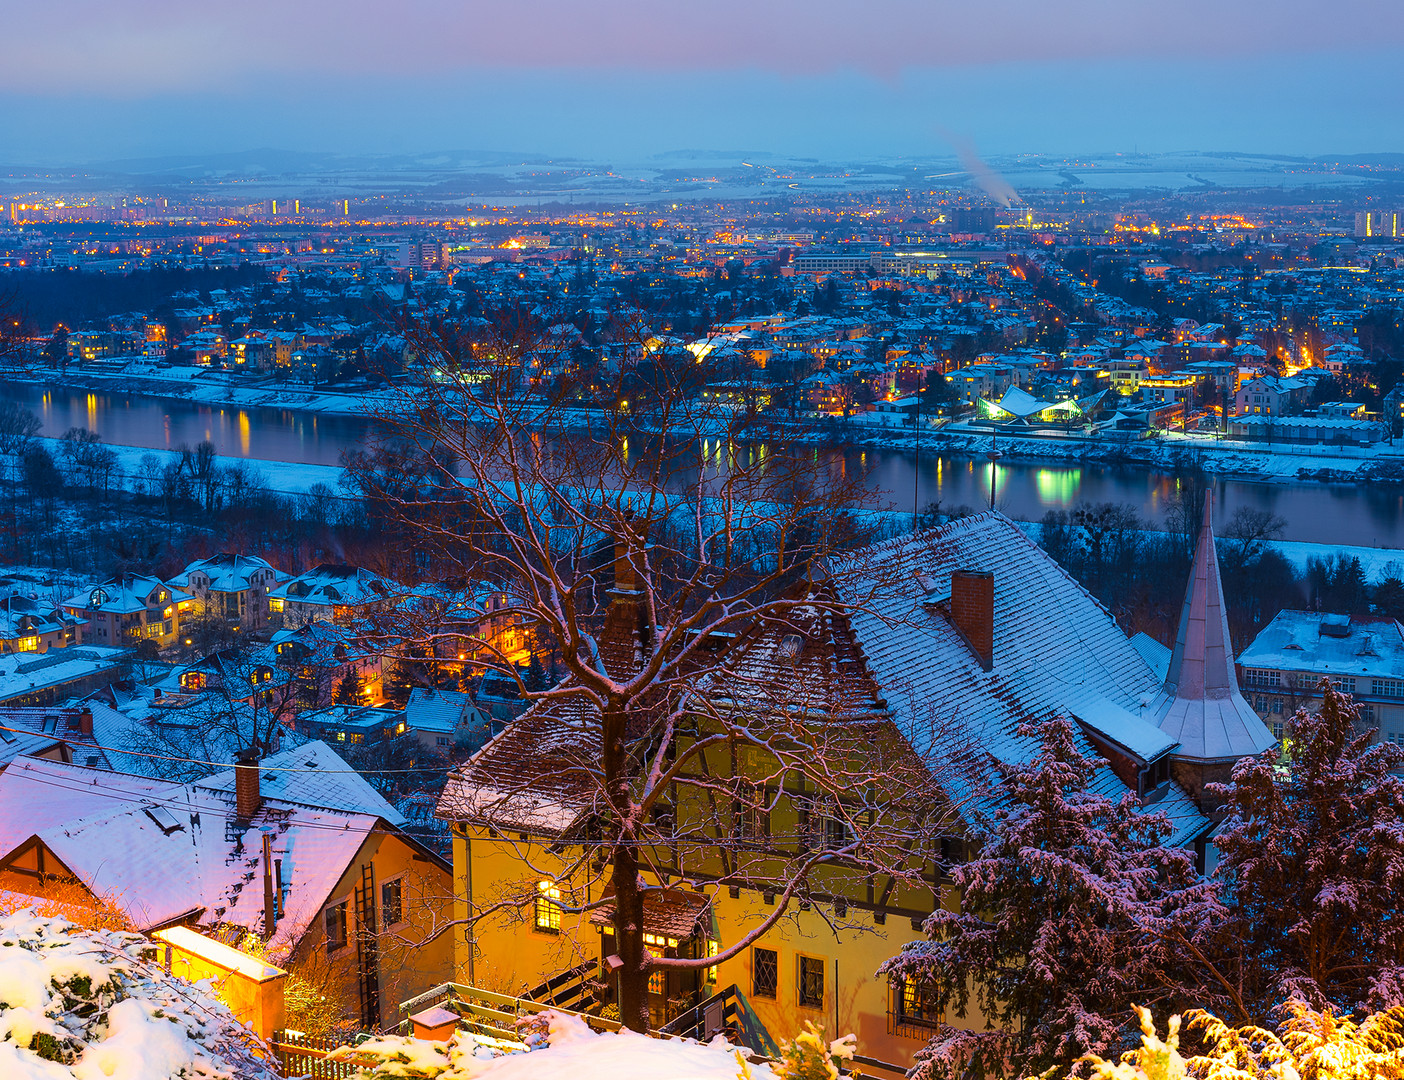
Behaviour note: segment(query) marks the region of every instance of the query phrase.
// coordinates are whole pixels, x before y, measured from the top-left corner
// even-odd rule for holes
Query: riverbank
[[[937,455],[983,461],[993,449],[1008,463],[1090,465],[1174,473],[1193,467],[1226,479],[1260,483],[1404,484],[1404,445],[1379,444],[1371,447],[1292,446],[1251,444],[1171,432],[1140,439],[1117,433],[990,433],[955,423],[925,428],[919,433],[880,413],[851,418],[768,420],[745,433],[756,442],[775,440],[838,451],[879,450],[891,453]],[[93,368],[30,372],[9,376],[13,381],[72,392],[137,395],[148,398],[223,409],[271,409],[310,415],[370,418],[390,404],[394,392],[356,386],[315,388],[249,379],[209,368],[136,363],[111,371]],[[590,434],[609,421],[599,409],[557,410],[539,428],[559,434]],[[728,438],[726,418],[718,416],[714,427],[701,433],[716,438]]]
[[[1094,436],[1058,432],[1012,435],[1004,431],[993,433],[952,425],[923,431],[919,437],[911,428],[882,427],[859,421],[825,420],[809,426],[783,425],[781,429],[797,443],[840,448],[867,448],[987,460],[990,453],[997,450],[1002,461],[1031,464],[1099,465],[1109,467],[1131,467],[1173,473],[1192,467],[1225,479],[1270,483],[1404,483],[1404,444],[1355,447],[1261,445],[1198,437],[1171,432],[1148,438],[1124,438],[1110,433]]]
[[[362,388],[312,387],[270,381],[254,381],[211,368],[143,363],[128,365],[120,369],[75,368],[62,372],[50,370],[5,373],[3,380],[55,389],[93,393],[132,394],[160,400],[178,401],[215,407],[268,408],[328,415],[365,416],[388,401],[386,393]]]

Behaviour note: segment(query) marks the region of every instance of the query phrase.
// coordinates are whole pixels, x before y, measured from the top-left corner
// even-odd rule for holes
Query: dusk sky
[[[997,0],[960,4],[925,0],[695,0],[535,0],[460,4],[442,0],[243,0],[239,4],[162,0],[67,0],[11,6],[0,17],[0,162],[55,164],[158,155],[271,148],[347,152],[502,150],[625,160],[678,149],[744,150],[829,158],[950,152],[944,132],[973,140],[982,153],[1211,149],[1308,155],[1404,151],[1404,3],[1395,0]]]

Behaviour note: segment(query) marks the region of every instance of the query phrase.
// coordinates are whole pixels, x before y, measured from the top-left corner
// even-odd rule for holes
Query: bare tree
[[[1261,556],[1271,542],[1281,536],[1287,525],[1286,520],[1270,511],[1246,506],[1237,509],[1224,528],[1220,542],[1224,550],[1225,572],[1230,573],[1240,572]]]
[[[554,644],[563,679],[547,689],[532,687],[507,651],[487,648],[487,669],[515,681],[531,708],[451,782],[444,806],[478,824],[504,827],[555,803],[546,826],[578,853],[567,870],[599,884],[587,899],[552,898],[563,911],[590,912],[613,928],[619,1016],[632,1029],[647,1027],[649,976],[659,970],[697,972],[735,955],[812,897],[850,896],[874,879],[934,891],[934,838],[950,825],[931,772],[896,731],[845,638],[844,624],[866,601],[862,561],[832,558],[865,539],[861,479],[818,467],[810,455],[788,453],[744,416],[724,424],[697,403],[703,368],[690,352],[668,352],[642,333],[583,386],[561,379],[551,400],[515,393],[519,373],[536,369],[543,333],[525,319],[492,323],[477,337],[455,328],[421,327],[412,335],[415,363],[384,416],[386,455],[415,469],[359,469],[361,489],[424,554],[439,577],[489,582],[509,598],[509,612]],[[645,901],[665,880],[714,894],[741,887],[764,890],[772,909],[714,956],[655,955],[645,943]],[[530,902],[529,895],[505,895],[473,908],[471,919]],[[519,854],[527,868],[545,851],[521,844]]]
[[[28,367],[32,347],[26,331],[26,319],[18,295],[13,292],[0,292],[0,369],[24,369]]]
[[[303,685],[298,672],[279,665],[271,647],[242,641],[209,656],[184,670],[181,682],[186,696],[145,719],[143,730],[133,732],[127,748],[135,752],[118,767],[156,774],[188,782],[208,775],[217,768],[230,766],[243,750],[252,749],[261,754],[277,752],[302,706]]]

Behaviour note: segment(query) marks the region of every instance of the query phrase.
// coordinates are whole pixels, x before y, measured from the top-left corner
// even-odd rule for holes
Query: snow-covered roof
[[[904,540],[893,541],[861,556],[862,564],[835,567],[838,581],[857,569],[848,586],[855,598],[871,590],[873,596],[850,616],[863,653],[891,704],[907,710],[906,724],[919,751],[924,750],[922,733],[935,717],[957,716],[975,741],[997,757],[1011,761],[1027,760],[1034,746],[1013,733],[1020,723],[1074,701],[1090,716],[1104,703],[1143,720],[1144,701],[1156,690],[1156,678],[1107,611],[1008,519],[989,511]],[[960,567],[988,571],[994,575],[993,665],[986,673],[952,620],[947,603],[952,572]]]
[[[283,915],[270,942],[270,957],[284,957],[303,936],[366,840],[376,830],[379,817],[268,799],[249,823],[235,820],[233,796],[223,791],[23,757],[0,775],[0,860],[35,836],[88,889],[118,907],[141,929],[193,917],[200,925],[232,924],[260,933],[263,927],[263,888],[249,884],[261,879],[262,837],[267,830],[282,864],[286,896]]]
[[[1153,706],[1163,678],[1103,607],[1007,518],[986,512],[919,535],[888,542],[833,565],[832,585],[854,608],[844,617],[815,618],[813,626],[774,628],[742,643],[727,664],[734,677],[715,697],[747,710],[776,702],[851,724],[894,723],[922,761],[963,760],[992,777],[992,761],[1023,762],[1037,754],[1036,741],[1017,732],[1024,722],[1066,716],[1147,763],[1175,750],[1177,740],[1155,724]],[[591,805],[598,758],[598,732],[582,709],[560,700],[551,710],[535,706],[494,739],[461,771],[451,774],[439,805],[440,817],[489,819],[550,832],[566,828]],[[962,568],[990,571],[994,578],[993,664],[987,672],[950,616],[950,575]],[[1173,783],[1155,809],[1171,816],[1175,843],[1186,842],[1201,833],[1208,823],[1183,790]],[[1098,790],[1117,799],[1128,789],[1108,767],[1094,781]],[[791,700],[798,686],[807,695],[803,703]],[[1090,741],[1082,751],[1097,755]]]
[[[50,650],[45,654],[23,653],[0,654],[0,702],[21,698],[48,689],[59,687],[114,670],[129,658],[129,650],[107,647],[84,646]]]
[[[472,721],[477,712],[472,695],[467,693],[415,687],[405,705],[404,718],[407,730],[452,734],[462,725]]]
[[[1162,682],[1168,670],[1172,654],[1172,650],[1144,632],[1138,632],[1129,639],[1132,645]]]
[[[241,592],[251,588],[251,576],[267,572],[272,574],[275,582],[287,581],[291,576],[278,570],[261,558],[229,553],[221,553],[211,557],[191,562],[170,583],[185,590],[191,587],[190,579],[192,574],[202,574],[208,581],[207,589],[212,592],[229,593]]]
[[[193,599],[191,595],[183,592],[154,577],[131,575],[96,585],[79,592],[63,601],[62,606],[66,609],[86,610],[120,614],[134,613],[147,609],[149,603],[172,604]]]
[[[270,596],[290,599],[302,604],[323,605],[358,605],[380,602],[404,592],[401,586],[366,569],[336,564],[321,564],[281,584],[270,592]]]
[[[375,815],[396,826],[404,826],[405,818],[370,785],[368,781],[322,741],[312,741],[264,758],[260,762],[260,789],[264,796],[311,807],[328,808]],[[236,774],[231,768],[196,782],[195,787],[216,791],[233,792]]]
[[[1404,627],[1393,619],[1381,617],[1350,617],[1321,612],[1285,610],[1280,612],[1255,638],[1239,657],[1239,664],[1246,668],[1304,672],[1311,676],[1368,676],[1396,680],[1404,679]],[[1313,689],[1317,680],[1312,677],[1305,689]],[[1369,687],[1359,687],[1360,692],[1369,692]]]
[[[54,606],[29,597],[11,595],[0,600],[0,640],[13,640],[23,637],[49,633],[62,629],[63,625]]]

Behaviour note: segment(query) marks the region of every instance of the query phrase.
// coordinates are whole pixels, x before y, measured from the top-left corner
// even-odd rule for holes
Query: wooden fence
[[[308,1078],[312,1080],[347,1080],[355,1075],[363,1063],[354,1060],[344,1061],[331,1061],[326,1059],[329,1053],[347,1044],[343,1037],[314,1037],[298,1031],[278,1029],[270,1040],[283,1074],[290,1078]]]

